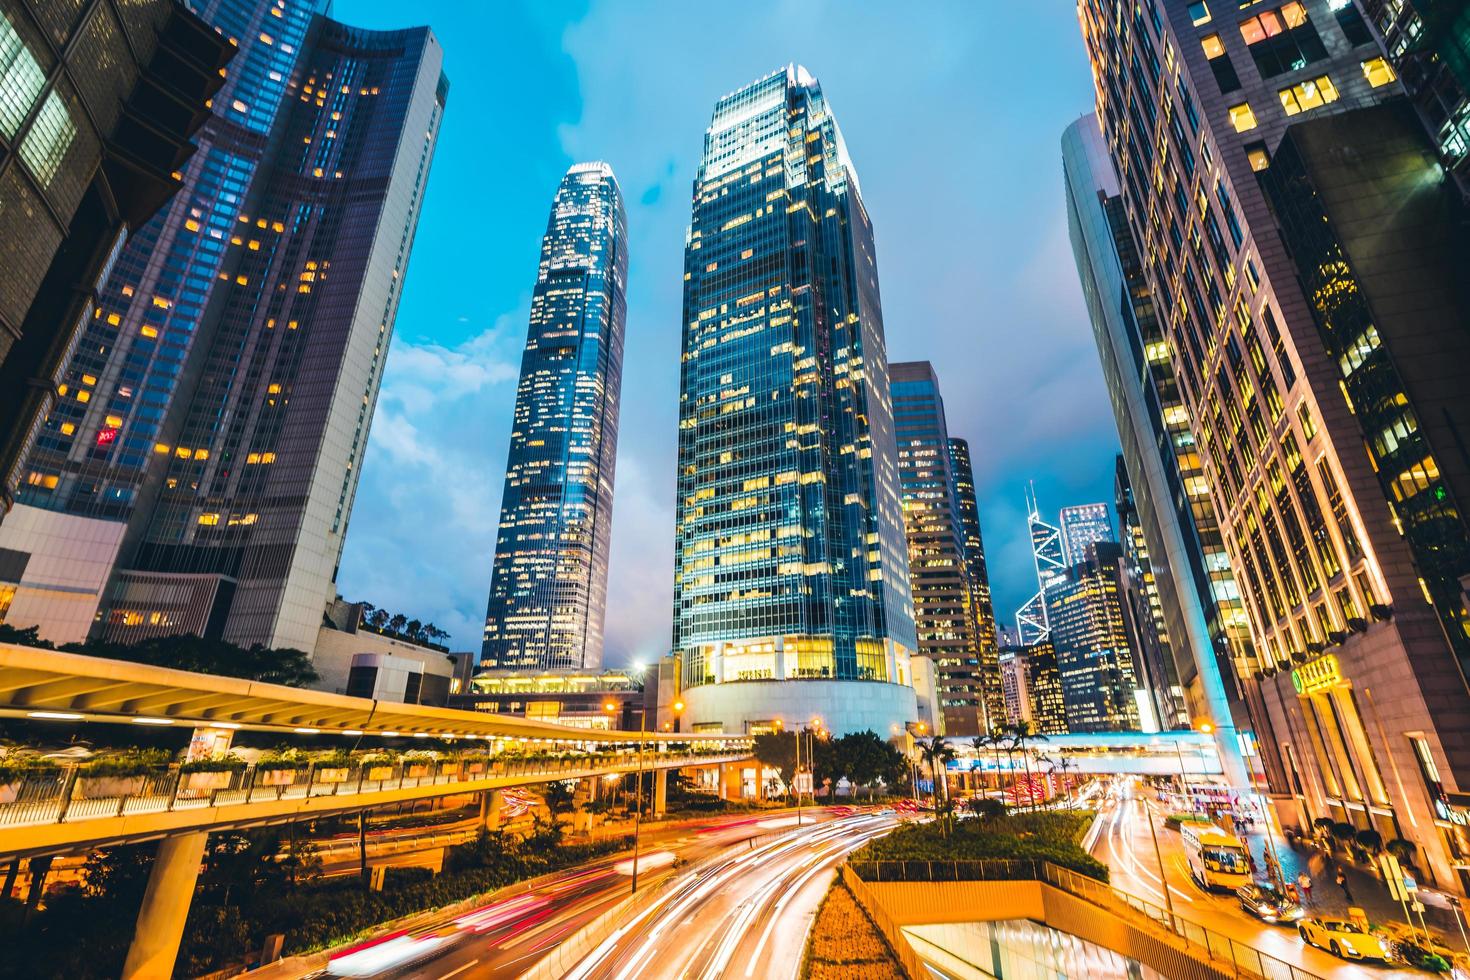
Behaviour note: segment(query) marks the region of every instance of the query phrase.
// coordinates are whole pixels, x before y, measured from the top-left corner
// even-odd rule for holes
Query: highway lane
[[[568,871],[523,892],[505,889],[497,899],[467,913],[434,918],[403,932],[334,954],[327,977],[351,976],[419,980],[515,978],[569,936],[628,896],[631,862],[626,855]],[[763,838],[797,827],[794,815],[782,814],[717,818],[695,824],[645,830],[639,878],[640,891],[657,889],[664,880],[716,855],[758,853]],[[803,823],[818,827],[833,819],[826,811],[808,809]]]
[[[754,848],[684,875],[667,885],[652,903],[567,974],[567,980],[631,980],[655,976],[669,980],[742,980],[753,977],[774,980],[796,977],[811,919],[837,866],[848,852],[898,825],[894,816],[855,815],[757,844]]]
[[[1164,869],[1162,878],[1145,814],[1144,791],[1131,781],[1119,781],[1103,806],[1104,825],[1093,847],[1093,855],[1109,865],[1112,883],[1120,889],[1161,907],[1165,905],[1163,885],[1166,878],[1176,914],[1289,963],[1332,980],[1421,980],[1427,975],[1414,970],[1345,961],[1303,943],[1294,926],[1266,924],[1243,911],[1234,896],[1202,890],[1189,875],[1178,833],[1165,828],[1159,811],[1154,812],[1155,832]]]

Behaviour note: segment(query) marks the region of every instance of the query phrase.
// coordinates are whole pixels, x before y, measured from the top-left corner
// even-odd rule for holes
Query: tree
[[[752,752],[757,761],[764,766],[778,771],[789,793],[793,785],[796,771],[796,734],[791,732],[779,731],[757,734],[754,739]]]
[[[1027,719],[1022,719],[1011,727],[1017,747],[1021,754],[1026,769],[1027,781],[1027,798],[1029,806],[1034,806],[1033,785],[1031,774],[1030,754],[1027,750],[1028,739],[1031,743],[1049,741],[1047,737],[1039,732],[1033,722]]]
[[[377,608],[374,604],[367,602],[359,603],[360,607],[360,623],[366,625],[371,625],[373,617]]]
[[[895,761],[902,763],[901,753],[880,738],[871,730],[846,734],[836,742],[837,750],[846,757],[845,772],[855,788],[862,784],[869,788],[869,797],[872,798],[874,790],[873,784],[891,769]]]
[[[407,635],[413,639],[424,639],[422,632],[423,625],[419,619],[411,619],[406,623],[405,630]]]
[[[552,824],[555,828],[560,826],[560,816],[572,810],[575,797],[575,784],[562,780],[557,780],[546,784],[543,788],[543,799],[551,816]]]
[[[1000,800],[988,797],[977,797],[969,800],[967,806],[971,813],[983,821],[987,821],[1005,816],[1007,806]]]
[[[44,649],[54,649],[54,645],[50,642],[39,638],[37,625],[20,629],[0,622],[0,643],[6,643]]]
[[[371,625],[380,630],[388,628],[391,618],[391,614],[386,610],[378,607],[373,613],[371,619]]]
[[[400,613],[395,613],[389,620],[387,625],[389,630],[396,634],[401,634],[407,622],[407,617]]]
[[[221,676],[228,676],[298,687],[307,686],[319,679],[307,653],[289,648],[274,649],[258,645],[245,649],[221,640],[208,640],[189,634],[146,640],[134,645],[100,642],[67,645],[64,649],[69,652]]]

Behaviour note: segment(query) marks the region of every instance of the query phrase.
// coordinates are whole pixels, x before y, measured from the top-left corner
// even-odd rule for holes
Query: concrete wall
[[[445,678],[446,687],[454,671],[454,665],[444,653],[370,632],[349,633],[321,626],[312,657],[313,666],[321,679],[314,685],[317,689],[344,694],[354,654],[385,655],[413,660],[423,664],[425,674]]]
[[[10,608],[1,621],[18,629],[38,626],[40,638],[59,644],[85,641],[93,621],[126,528],[125,523],[80,517],[17,504],[0,525],[0,548],[26,555],[24,570]]]

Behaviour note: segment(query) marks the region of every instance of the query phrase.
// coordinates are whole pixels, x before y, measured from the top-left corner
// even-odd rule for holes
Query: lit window
[[[1220,39],[1218,34],[1213,33],[1203,36],[1201,39],[1202,48],[1207,58],[1212,59],[1219,57],[1225,53],[1223,42]]]
[[[1305,80],[1278,92],[1287,115],[1294,115],[1338,100],[1339,94],[1329,77],[1324,75],[1313,79]]]
[[[220,515],[217,513],[204,513],[199,515],[198,520],[198,524],[203,525],[218,525],[220,520]]]
[[[156,327],[149,325],[144,325],[140,327],[140,335],[146,338],[156,338],[158,335],[158,331]]]
[[[1195,2],[1191,2],[1188,9],[1193,24],[1197,27],[1211,21],[1211,15],[1207,2],[1204,0],[1195,0]]]
[[[75,427],[74,423],[69,422],[65,422],[60,425],[60,432],[64,435],[72,435],[75,431]]]
[[[54,90],[46,98],[19,150],[19,155],[42,186],[49,186],[61,165],[75,137],[76,129],[67,106],[61,97]]]
[[[1248,103],[1243,103],[1228,108],[1231,123],[1237,132],[1245,132],[1256,128],[1257,122],[1253,112]]]
[[[1394,81],[1396,76],[1391,67],[1382,56],[1361,62],[1362,69],[1371,86],[1378,87]]]
[[[14,137],[26,115],[44,87],[45,74],[14,28],[8,15],[0,11],[0,133],[8,140]]]
[[[1259,172],[1268,168],[1270,164],[1269,154],[1263,145],[1257,144],[1247,148],[1248,160],[1253,171]]]

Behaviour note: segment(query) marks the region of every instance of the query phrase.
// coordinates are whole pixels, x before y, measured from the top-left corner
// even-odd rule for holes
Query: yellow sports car
[[[1389,952],[1383,940],[1352,922],[1334,919],[1307,918],[1299,923],[1298,930],[1301,937],[1307,944],[1325,949],[1338,957],[1351,960],[1388,960]]]

